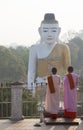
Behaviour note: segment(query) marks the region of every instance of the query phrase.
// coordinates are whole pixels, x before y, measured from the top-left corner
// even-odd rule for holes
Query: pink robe
[[[76,91],[76,87],[78,83],[78,75],[74,73],[71,73],[74,81],[74,86],[75,86],[72,90],[70,87],[69,81],[67,75],[64,76],[63,84],[64,90],[64,116],[73,117],[77,116],[76,115],[77,109],[77,99],[76,94],[77,96]]]
[[[49,87],[48,85],[47,88],[46,93],[45,104],[45,110],[51,114],[58,114],[59,108],[59,92],[60,80],[60,76],[58,75],[52,75],[54,85],[55,89],[55,92],[53,93],[50,92]]]

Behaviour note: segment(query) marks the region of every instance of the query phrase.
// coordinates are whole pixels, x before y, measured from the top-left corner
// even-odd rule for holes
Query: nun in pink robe
[[[59,110],[59,98],[60,94],[59,96],[60,82],[60,76],[56,74],[57,70],[54,66],[54,68],[52,68],[52,73],[54,73],[50,76],[47,77],[52,78],[52,80],[49,85],[49,82],[47,88],[46,93],[45,104],[45,108],[46,112],[50,113],[50,117],[53,118],[57,118]],[[53,85],[54,88],[52,88]]]
[[[76,97],[77,94],[76,89],[77,91],[76,87],[77,89],[78,79],[78,75],[73,72],[73,68],[74,67],[70,66],[68,68],[68,74],[64,76],[63,84],[64,90],[64,117],[73,118],[75,118],[77,113],[77,95]]]

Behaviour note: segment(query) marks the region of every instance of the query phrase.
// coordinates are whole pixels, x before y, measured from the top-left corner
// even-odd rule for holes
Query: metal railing
[[[10,83],[0,83],[0,118],[10,118],[11,116],[11,87]],[[23,88],[23,95],[22,99],[23,97],[22,102],[22,111],[23,115],[25,118],[28,117],[32,118],[33,117],[39,117],[39,113],[37,105],[38,101],[38,99],[36,98],[33,99],[31,93],[25,88]]]
[[[4,83],[0,83],[0,118],[4,118],[7,117],[7,118],[11,116],[11,110],[10,112],[11,108],[11,89],[10,84]]]
[[[38,97],[33,98],[30,91],[25,88],[23,88],[23,92],[22,103],[22,113],[25,118],[28,118],[39,117],[39,113],[38,106],[39,101]],[[11,87],[10,83],[0,83],[0,118],[10,118],[11,114]],[[83,86],[80,86],[77,91],[77,99],[78,105],[77,103],[78,109],[78,115],[79,115],[83,114]]]

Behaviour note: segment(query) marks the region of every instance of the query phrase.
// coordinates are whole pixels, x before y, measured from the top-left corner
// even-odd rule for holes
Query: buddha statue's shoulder
[[[57,47],[64,48],[68,48],[68,47],[67,43],[65,43],[62,42],[57,44],[59,46]]]
[[[41,44],[37,43],[35,44],[33,44],[30,49],[33,50],[37,50],[35,49],[41,48]]]
[[[45,49],[45,44],[39,43],[37,43],[31,46],[31,50],[33,50],[37,52],[41,51],[41,50]]]

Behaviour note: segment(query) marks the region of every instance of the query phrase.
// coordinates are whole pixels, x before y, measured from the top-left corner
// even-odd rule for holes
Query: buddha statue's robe
[[[63,75],[65,72],[66,74],[67,68],[70,64],[71,63],[70,58],[70,52],[68,46],[65,44],[56,44],[56,45],[51,52],[46,58],[38,59],[37,64],[37,70],[36,74],[38,74],[35,76],[39,77],[43,77],[51,74],[51,71],[52,67],[56,67],[58,72],[57,73],[61,75]]]

